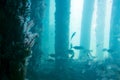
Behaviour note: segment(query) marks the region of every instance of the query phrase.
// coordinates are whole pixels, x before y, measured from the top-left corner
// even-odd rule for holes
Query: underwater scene
[[[0,0],[0,80],[120,80],[120,0]]]

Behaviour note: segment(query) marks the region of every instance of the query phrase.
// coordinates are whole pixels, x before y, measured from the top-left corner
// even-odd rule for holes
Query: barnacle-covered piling
[[[32,46],[33,46],[36,37],[37,39],[38,35],[39,34],[35,33],[33,34],[30,30],[32,27],[34,23],[31,19],[30,21],[31,5],[31,4],[30,0],[1,0],[0,3],[0,37],[0,80],[23,80],[25,79],[26,69],[26,65],[25,65],[27,57],[30,55]]]

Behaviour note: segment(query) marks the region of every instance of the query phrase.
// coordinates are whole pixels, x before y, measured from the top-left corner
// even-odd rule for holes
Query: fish
[[[49,54],[50,57],[55,57],[55,54]]]
[[[104,52],[108,50],[107,48],[103,48],[102,51]]]
[[[82,46],[74,46],[71,48],[78,50],[83,50],[85,48]]]
[[[73,50],[68,50],[68,56],[71,58],[73,58],[75,53],[74,52]]]
[[[111,49],[108,49],[107,52],[112,53],[115,51]]]
[[[76,32],[74,32],[71,37],[71,39],[75,36]]]
[[[55,62],[55,60],[53,59],[48,59],[45,61],[50,62]]]
[[[98,48],[102,46],[103,46],[103,42],[101,42],[97,44],[96,47]]]
[[[106,51],[110,53],[113,53],[115,51],[111,49],[107,49],[105,48],[101,51],[105,52]]]

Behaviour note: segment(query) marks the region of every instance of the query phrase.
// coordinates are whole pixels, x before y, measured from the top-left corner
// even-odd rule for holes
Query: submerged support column
[[[60,73],[61,75],[62,73],[62,72],[65,68],[67,59],[68,57],[66,53],[68,49],[69,43],[69,21],[70,7],[70,0],[55,0],[56,5],[55,20],[55,47],[56,61],[56,68]],[[57,79],[60,80],[62,79]]]
[[[104,44],[103,46],[104,42],[104,33],[105,23],[105,19],[106,5],[106,0],[97,0],[97,16],[96,23],[97,21],[96,26],[96,55],[98,59],[103,59],[103,55],[104,56],[102,49],[103,51]]]
[[[40,80],[36,77],[37,75],[37,73],[38,75],[40,70],[41,64],[41,57],[42,53],[41,48],[41,42],[42,38],[41,40],[42,36],[41,36],[43,29],[43,22],[44,10],[46,6],[45,4],[45,0],[31,0],[32,4],[31,5],[31,17],[34,22],[35,25],[34,26],[31,31],[33,32],[37,32],[39,35],[39,36],[36,40],[37,43],[36,43],[32,49],[33,50],[32,53],[33,53],[32,56],[29,61],[30,61],[28,66],[27,69],[27,78],[31,80]]]
[[[90,29],[91,31],[92,16],[94,8],[94,0],[84,0],[83,9],[82,17],[81,28],[81,39],[80,37],[81,41],[80,39],[80,45],[84,47],[84,48],[89,50],[90,46],[90,31],[91,33]],[[85,53],[81,52],[80,53],[81,58],[82,56],[82,55]]]
[[[112,51],[113,49],[113,53],[111,54],[115,61],[116,59],[118,61],[120,57],[120,13],[119,15],[120,7],[120,0],[113,0],[112,10],[111,21],[110,34],[110,47],[109,47]]]
[[[29,20],[30,16],[30,8],[31,4],[29,0],[0,0],[0,80],[25,80],[26,72],[26,58],[30,55],[31,49],[31,43],[33,43],[35,35],[29,32],[31,26],[28,24],[32,24],[33,23]],[[30,36],[34,36],[34,37],[29,38]],[[29,33],[31,34],[28,34]]]

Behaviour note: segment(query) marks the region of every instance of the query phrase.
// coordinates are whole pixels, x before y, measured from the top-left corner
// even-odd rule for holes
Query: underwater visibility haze
[[[0,80],[120,80],[120,12],[120,0],[0,0]]]

